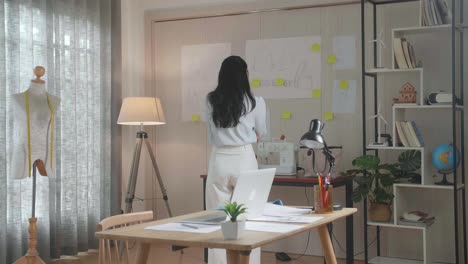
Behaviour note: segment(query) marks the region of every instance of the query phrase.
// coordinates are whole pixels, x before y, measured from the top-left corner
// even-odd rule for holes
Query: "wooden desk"
[[[282,186],[305,187],[312,187],[318,185],[318,181],[316,177],[298,178],[294,175],[292,176],[276,176],[273,182],[273,186]],[[345,187],[345,207],[352,208],[353,206],[352,194],[353,190],[353,178],[355,177],[349,176],[344,177],[337,177],[332,179],[331,182],[334,188]],[[354,263],[354,241],[353,220],[353,216],[349,215],[346,219],[346,263],[350,264]],[[204,209],[206,209],[205,192],[206,188],[206,179],[207,175],[199,175],[203,180],[203,197]],[[205,261],[207,258],[207,251],[205,254]],[[332,228],[330,224],[330,230]]]
[[[277,233],[246,231],[239,240],[224,240],[221,230],[205,234],[149,230],[144,230],[145,227],[180,221],[187,218],[204,215],[213,211],[204,211],[176,217],[110,230],[100,232],[96,232],[96,237],[105,239],[134,241],[138,243],[137,259],[135,263],[140,264],[146,264],[151,244],[162,244],[185,247],[214,248],[227,249],[228,264],[248,264],[251,250],[265,245],[300,233],[309,231],[310,229],[317,228],[320,237],[327,264],[337,264],[336,259],[326,225],[336,220],[356,213],[358,209],[352,208],[345,208],[342,210],[327,214],[313,214],[313,216],[323,216],[324,218],[316,222],[309,224],[302,224],[300,229],[286,233]]]

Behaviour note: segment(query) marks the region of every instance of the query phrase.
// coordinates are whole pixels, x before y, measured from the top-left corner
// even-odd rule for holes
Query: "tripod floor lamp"
[[[160,125],[165,124],[165,118],[159,98],[151,97],[128,97],[123,100],[117,123],[121,125],[129,125],[140,126],[140,130],[136,136],[136,142],[133,159],[130,172],[125,200],[125,213],[129,213],[132,212],[133,206],[132,206],[135,194],[141,150],[144,141],[144,143],[149,153],[156,176],[170,217],[173,217],[169,206],[167,192],[163,183],[155,157],[151,146],[147,139],[148,135],[143,129],[145,125]]]

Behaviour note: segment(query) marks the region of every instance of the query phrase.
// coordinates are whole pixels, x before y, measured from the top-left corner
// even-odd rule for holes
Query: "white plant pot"
[[[245,229],[245,221],[238,221],[234,222],[230,221],[226,221],[221,224],[221,227],[225,240],[237,240],[241,235]]]

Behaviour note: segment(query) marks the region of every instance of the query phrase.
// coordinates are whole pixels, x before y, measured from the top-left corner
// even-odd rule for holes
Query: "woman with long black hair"
[[[257,161],[251,144],[256,143],[260,137],[266,133],[266,107],[263,98],[253,96],[249,85],[247,64],[240,56],[230,56],[224,60],[219,71],[218,82],[216,89],[207,95],[207,122],[210,144],[213,146],[209,163],[206,191],[206,205],[208,209],[222,206],[230,200],[239,175],[240,171],[258,169]],[[209,251],[209,264],[221,264],[226,263],[226,254],[225,250],[214,249]],[[251,252],[250,263],[255,264],[260,264],[260,249],[256,249]]]

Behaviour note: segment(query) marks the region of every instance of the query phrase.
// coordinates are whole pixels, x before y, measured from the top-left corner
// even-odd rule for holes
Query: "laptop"
[[[275,174],[277,168],[270,168],[268,169],[242,171],[238,177],[231,201],[236,202],[239,204],[244,204],[247,209],[247,219],[257,218],[263,214],[264,208],[267,202]],[[221,211],[199,217],[190,218],[180,221],[184,223],[207,224],[217,225],[227,220],[227,215],[222,211]]]

